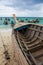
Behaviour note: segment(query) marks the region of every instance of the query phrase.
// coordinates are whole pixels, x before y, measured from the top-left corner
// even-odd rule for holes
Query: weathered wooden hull
[[[43,26],[36,25],[32,24],[30,24],[29,23],[28,28],[23,28],[20,30],[18,30],[14,29],[14,34],[18,44],[21,50],[27,61],[30,65],[43,65]]]

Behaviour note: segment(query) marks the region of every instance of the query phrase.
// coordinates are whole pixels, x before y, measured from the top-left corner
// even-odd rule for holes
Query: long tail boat
[[[18,23],[20,24],[15,24],[14,28],[13,29],[13,33],[14,31],[13,35],[14,35],[18,45],[19,45],[20,48],[24,56],[27,61],[28,64],[31,65],[43,65],[43,25],[36,24],[32,23]]]

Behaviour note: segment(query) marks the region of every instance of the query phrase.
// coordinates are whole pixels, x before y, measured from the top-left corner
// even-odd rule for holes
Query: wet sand
[[[18,45],[17,44],[16,40],[13,39],[15,39],[14,35],[12,38],[12,30],[11,29],[7,30],[9,29],[6,30],[4,29],[0,29],[0,65],[28,65],[20,49]],[[8,60],[6,60],[4,52],[5,52],[5,48],[6,48],[6,49],[8,52],[10,59]],[[5,47],[4,49],[3,43],[5,46]]]

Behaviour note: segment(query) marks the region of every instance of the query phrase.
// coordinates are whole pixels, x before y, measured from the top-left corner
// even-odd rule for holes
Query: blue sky
[[[27,18],[27,16],[31,17],[35,17],[33,16],[38,17],[43,17],[43,0],[0,0],[0,16],[12,16],[13,12],[14,13],[18,16],[26,16]]]

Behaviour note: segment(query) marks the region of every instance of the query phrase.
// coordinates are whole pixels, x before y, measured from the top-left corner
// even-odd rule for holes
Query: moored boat
[[[16,38],[17,43],[22,51],[24,55],[27,60],[27,62],[31,65],[42,65],[43,63],[43,26],[31,24],[27,24],[27,25],[22,26],[14,29],[14,34],[12,35],[15,35],[15,40]]]
[[[15,25],[12,32],[15,32],[13,34],[15,38],[17,43],[19,46],[19,47],[21,50],[23,54],[29,65],[43,65],[43,25],[36,24],[30,23],[18,23],[20,24],[15,24]]]

